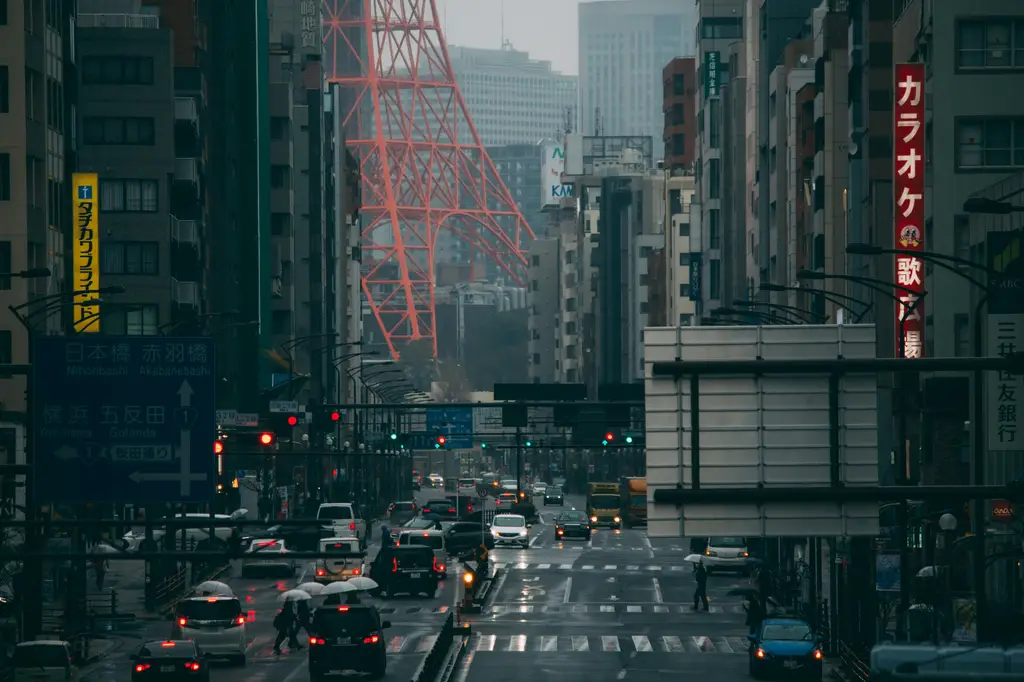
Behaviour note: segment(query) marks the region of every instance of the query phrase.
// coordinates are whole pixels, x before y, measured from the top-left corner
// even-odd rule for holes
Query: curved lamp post
[[[759,286],[759,290],[769,292],[791,292],[803,293],[821,297],[831,302],[840,307],[848,307],[846,303],[854,303],[864,307],[862,310],[854,316],[854,323],[859,323],[872,307],[873,303],[863,301],[854,297],[845,294],[841,294],[818,289],[781,285],[769,282],[761,282]]]
[[[735,299],[731,302],[733,306],[749,307],[763,306],[780,310],[788,313],[803,323],[810,324],[816,319],[819,323],[823,323],[828,320],[828,315],[821,315],[798,307],[785,304],[774,303],[769,301],[759,301],[743,299]]]
[[[748,318],[752,317],[756,319],[761,323],[784,325],[795,325],[800,323],[795,320],[774,314],[767,311],[749,310],[742,310],[726,307],[718,307],[709,312],[714,316],[724,316],[730,318],[742,320],[747,319],[741,324],[745,326],[751,324]]]
[[[224,317],[232,317],[238,314],[239,310],[229,310],[225,311],[206,313],[168,322],[157,326],[156,331],[157,334],[166,334],[187,323]]]

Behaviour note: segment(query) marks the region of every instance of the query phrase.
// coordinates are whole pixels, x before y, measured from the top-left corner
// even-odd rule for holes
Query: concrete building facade
[[[665,151],[664,167],[669,170],[684,170],[692,172],[696,152],[695,148],[696,136],[696,60],[692,58],[675,58],[662,69],[663,90],[662,109],[664,116],[663,142]]]
[[[555,238],[534,240],[527,253],[528,263],[528,287],[526,300],[528,311],[528,380],[534,383],[548,383],[556,380],[557,349],[560,342],[559,330],[556,324],[561,300],[559,283],[561,270],[559,260],[560,255],[559,240]]]

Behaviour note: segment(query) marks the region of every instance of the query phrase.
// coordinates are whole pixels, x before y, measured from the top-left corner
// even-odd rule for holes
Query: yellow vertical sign
[[[73,271],[73,288],[75,292],[73,310],[74,328],[76,332],[97,333],[101,330],[98,304],[100,281],[99,232],[99,207],[98,176],[94,173],[74,173],[73,178],[73,213],[74,221],[73,248],[74,252]]]

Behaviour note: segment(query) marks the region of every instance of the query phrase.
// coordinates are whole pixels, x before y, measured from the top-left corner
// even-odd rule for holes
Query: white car
[[[67,642],[60,640],[42,639],[22,642],[14,646],[13,653],[10,665],[13,670],[12,682],[33,682],[41,678],[50,682],[70,682],[75,676],[75,670],[72,665],[70,646]]]
[[[514,479],[503,479],[500,484],[502,491],[507,492],[517,492],[518,488],[518,482]]]
[[[543,496],[547,488],[547,484],[543,482],[538,482],[533,485],[532,491],[534,496],[538,497]]]
[[[173,519],[197,523],[195,527],[184,528],[187,544],[192,545],[210,537],[209,526],[204,527],[200,524],[211,521],[211,515],[202,513],[178,513]],[[145,537],[145,530],[130,530],[122,538],[123,549],[128,552],[138,552]],[[246,509],[238,509],[229,515],[221,514],[214,515],[213,520],[220,522],[229,521],[242,521],[248,512]],[[220,540],[226,542],[231,535],[233,528],[229,526],[215,526],[213,535]],[[168,531],[166,527],[160,526],[161,520],[157,520],[153,529],[153,539],[159,544]],[[169,531],[180,536],[182,527],[173,527]]]
[[[427,478],[431,486],[437,488],[442,488],[444,484],[444,478],[440,475],[436,473],[430,473]]]
[[[475,495],[478,485],[479,480],[472,478],[460,478],[458,481],[458,488],[460,493],[466,495]]]
[[[708,572],[717,571],[727,571],[748,572],[750,565],[746,538],[740,537],[711,537],[708,541],[704,554],[703,561]]]
[[[290,553],[285,545],[285,541],[280,539],[254,539],[243,557],[242,572],[243,577],[249,576],[256,573],[266,573],[273,572],[294,575],[297,567],[295,560],[290,557]]]
[[[246,631],[246,617],[242,610],[238,597],[216,596],[218,597],[193,597],[178,602],[175,606],[171,640],[193,640],[201,651],[215,657],[229,659],[240,665],[246,665],[246,649],[249,642]]]
[[[490,531],[496,547],[507,545],[517,546],[525,549],[529,548],[530,539],[529,530],[524,516],[516,514],[496,514],[490,525]]]

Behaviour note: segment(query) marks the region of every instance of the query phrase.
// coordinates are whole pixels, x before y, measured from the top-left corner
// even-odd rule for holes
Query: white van
[[[746,537],[710,537],[704,552],[704,564],[709,573],[713,571],[734,571],[745,573],[749,570],[750,564]]]
[[[362,575],[364,570],[363,564],[365,556],[360,548],[358,539],[354,536],[324,538],[319,541],[319,552],[324,554],[359,555],[320,559],[316,560],[315,583],[326,584],[337,581],[344,581]]]
[[[74,677],[74,669],[71,662],[71,653],[69,643],[59,640],[36,640],[18,643],[14,648],[12,663],[14,671],[14,682],[36,682],[44,673],[50,682],[67,682]]]
[[[404,531],[399,534],[398,541],[398,546],[415,545],[429,546],[433,551],[435,560],[434,569],[440,579],[445,579],[447,572],[448,557],[445,545],[443,531],[430,529],[428,530],[416,530]]]
[[[213,597],[194,597],[181,600],[175,606],[171,640],[193,640],[203,652],[215,657],[228,659],[239,665],[245,665],[248,642],[246,624],[247,620],[238,597],[217,596]]]

